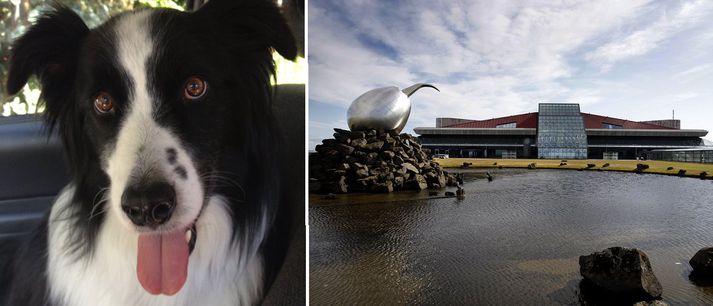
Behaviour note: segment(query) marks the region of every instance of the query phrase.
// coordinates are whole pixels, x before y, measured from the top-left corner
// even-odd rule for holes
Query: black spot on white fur
[[[178,166],[174,168],[174,172],[179,175],[183,180],[187,179],[188,175],[186,170],[185,167],[181,166]]]
[[[172,165],[176,163],[177,159],[177,153],[175,148],[168,148],[167,150],[166,148],[167,161]],[[184,171],[185,173],[185,168]]]

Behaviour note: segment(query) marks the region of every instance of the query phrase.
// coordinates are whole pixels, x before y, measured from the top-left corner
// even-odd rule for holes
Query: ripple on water
[[[664,287],[664,299],[674,305],[713,305],[713,287],[696,287],[688,277],[690,270],[688,259],[701,247],[713,244],[713,189],[708,181],[675,177],[604,172],[495,170],[495,181],[477,180],[466,181],[466,199],[447,198],[352,205],[312,206],[309,210],[310,232],[310,300],[314,305],[344,304],[578,304],[579,285],[578,256],[616,245],[639,248],[649,255],[655,272]]]

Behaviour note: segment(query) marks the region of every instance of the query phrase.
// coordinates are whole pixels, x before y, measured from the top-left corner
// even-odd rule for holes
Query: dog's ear
[[[222,29],[212,29],[212,31],[227,31],[231,33],[238,34],[240,38],[246,38],[273,48],[286,59],[293,60],[297,57],[297,48],[294,36],[279,10],[271,0],[211,0],[195,13],[218,24]]]
[[[46,101],[50,102],[55,98],[47,95],[57,95],[61,92],[65,92],[73,82],[79,47],[83,38],[88,34],[89,30],[80,17],[70,9],[63,6],[55,5],[48,11],[40,16],[32,27],[14,43],[9,64],[9,72],[6,86],[8,94],[12,95],[17,93],[27,82],[31,75],[37,75],[42,86]]]

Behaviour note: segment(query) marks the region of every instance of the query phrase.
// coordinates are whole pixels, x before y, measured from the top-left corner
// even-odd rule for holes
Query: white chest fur
[[[52,209],[49,224],[49,247],[48,280],[51,302],[58,305],[235,305],[255,305],[262,293],[263,262],[259,255],[247,251],[247,247],[241,247],[241,240],[231,245],[232,222],[225,201],[216,195],[210,199],[196,225],[198,235],[195,247],[189,259],[188,278],[183,288],[175,296],[155,296],[148,293],[140,286],[136,274],[137,248],[137,234],[118,221],[112,210],[108,208],[98,235],[94,254],[78,258],[68,251],[67,240],[73,229],[71,220],[65,217],[71,210],[71,200],[74,189],[69,186],[63,190]]]

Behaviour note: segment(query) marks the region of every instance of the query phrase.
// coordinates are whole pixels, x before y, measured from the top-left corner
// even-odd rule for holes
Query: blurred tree
[[[4,85],[7,79],[8,65],[12,42],[23,33],[31,23],[41,12],[49,7],[51,1],[41,0],[0,0],[0,81],[3,85],[0,94],[0,116],[23,115],[42,111],[42,107],[38,106],[39,84],[33,77],[18,95],[12,97],[7,95]],[[96,27],[109,18],[117,13],[135,8],[152,7],[168,7],[182,10],[186,0],[60,0],[59,2],[71,8],[80,15],[90,28]]]

